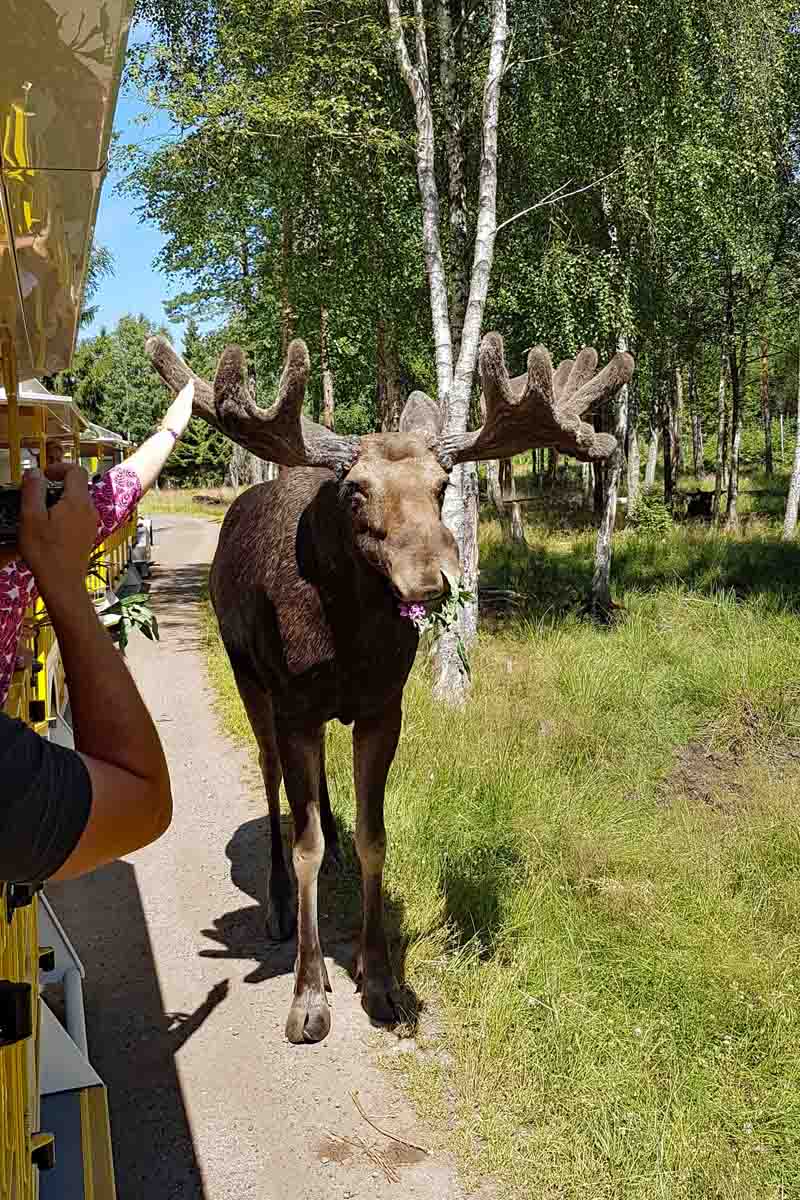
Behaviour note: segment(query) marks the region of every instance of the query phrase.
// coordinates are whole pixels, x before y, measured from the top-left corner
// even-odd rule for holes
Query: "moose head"
[[[440,518],[448,477],[456,463],[510,457],[534,447],[553,447],[584,461],[605,461],[616,451],[616,439],[582,420],[587,411],[612,397],[632,376],[633,358],[620,352],[598,373],[596,351],[586,348],[554,370],[548,351],[541,345],[529,351],[527,374],[510,380],[505,366],[502,337],[490,332],[482,340],[479,359],[480,381],[486,404],[486,422],[478,431],[451,433],[440,405],[422,391],[412,392],[402,413],[399,433],[341,436],[303,417],[302,411],[311,364],[306,346],[300,339],[290,343],[276,401],[268,410],[256,404],[248,380],[244,351],[232,345],[221,354],[213,386],[195,377],[194,413],[260,458],[289,467],[314,467],[332,470],[339,483],[339,503],[350,526],[353,545],[362,558],[386,578],[400,602],[433,602],[446,588],[445,578],[458,575],[457,544]],[[173,391],[181,388],[193,374],[162,336],[149,339],[147,349],[155,367]]]

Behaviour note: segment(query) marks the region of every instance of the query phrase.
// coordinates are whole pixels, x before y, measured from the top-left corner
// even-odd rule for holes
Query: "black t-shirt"
[[[0,882],[39,884],[57,872],[75,848],[88,822],[92,800],[91,781],[86,766],[76,752],[43,739],[23,723],[0,713]]]

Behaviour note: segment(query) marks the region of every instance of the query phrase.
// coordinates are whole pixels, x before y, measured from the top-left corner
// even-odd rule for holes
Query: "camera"
[[[8,547],[16,545],[18,538],[21,498],[21,491],[19,485],[0,485],[0,547]],[[46,481],[46,504],[49,509],[62,497],[64,484],[59,482]]]

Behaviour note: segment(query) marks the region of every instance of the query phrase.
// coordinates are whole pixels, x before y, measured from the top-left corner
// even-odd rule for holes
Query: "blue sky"
[[[103,281],[91,304],[100,306],[95,321],[81,335],[85,337],[97,332],[101,326],[113,327],[120,317],[128,313],[143,313],[153,321],[166,323],[175,344],[182,342],[183,325],[168,323],[162,301],[181,290],[180,279],[170,279],[152,265],[164,241],[154,224],[139,221],[131,200],[116,193],[117,173],[109,171],[102,190],[95,235],[96,242],[109,248],[115,257],[115,274]],[[140,144],[168,136],[170,126],[164,115],[142,104],[131,88],[120,92],[115,118],[115,130],[120,133],[122,142]],[[147,125],[136,124],[136,119],[144,115],[148,117]],[[141,40],[134,36],[130,42]]]

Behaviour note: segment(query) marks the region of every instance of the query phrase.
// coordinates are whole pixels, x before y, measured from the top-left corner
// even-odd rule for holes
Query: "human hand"
[[[89,494],[87,472],[76,465],[55,464],[46,470],[47,479],[64,482],[64,491],[60,500],[51,508],[46,507],[46,480],[39,471],[27,471],[23,479],[20,518],[19,551],[34,575],[39,590],[45,598],[57,591],[69,592],[76,584],[84,591],[89,559],[98,532],[98,516]]]
[[[170,428],[179,438],[185,432],[192,415],[192,406],[194,395],[194,380],[190,379],[188,383],[181,389],[167,410],[161,422],[161,428]]]

